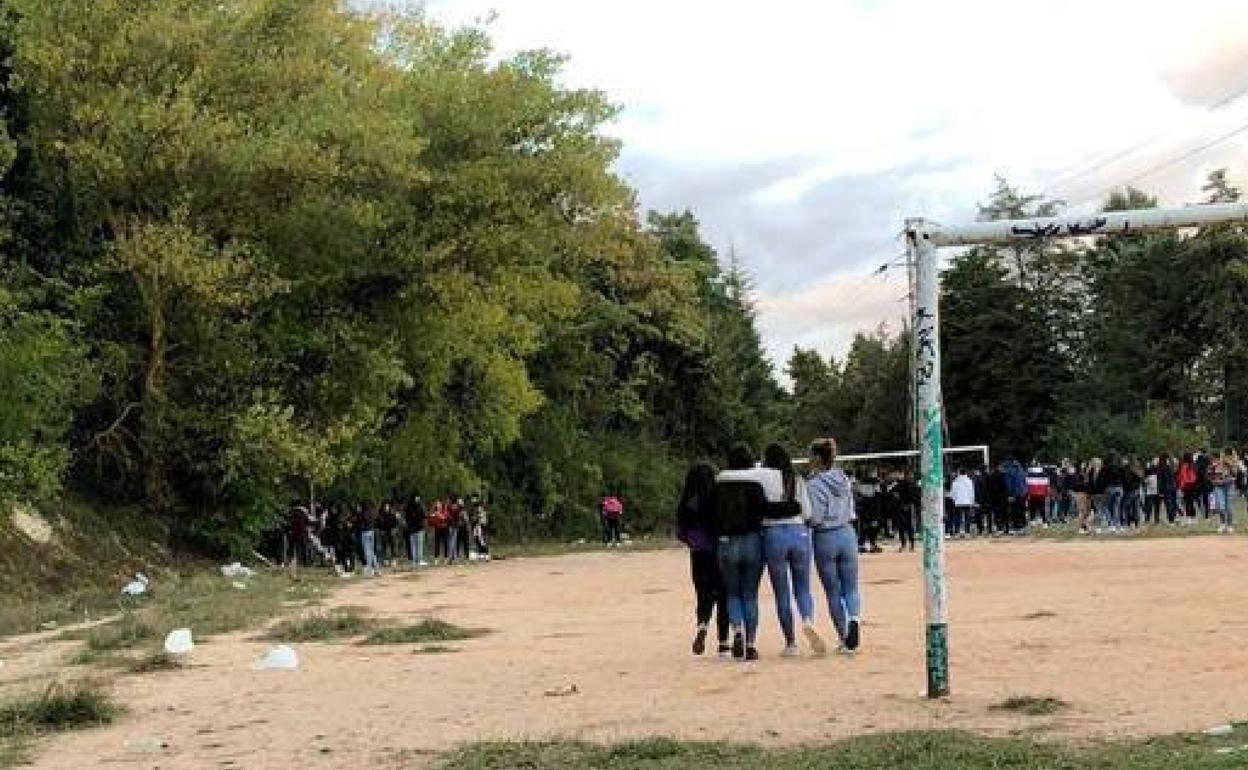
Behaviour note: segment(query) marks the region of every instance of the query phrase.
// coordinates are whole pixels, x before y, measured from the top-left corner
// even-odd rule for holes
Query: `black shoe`
[[[848,624],[848,629],[845,644],[846,648],[852,651],[856,651],[860,644],[860,625],[858,620],[850,620]]]
[[[755,647],[749,647],[745,652],[745,660],[748,662],[759,661],[759,653]]]
[[[726,642],[720,642],[718,646],[718,654],[721,658],[728,657],[731,653],[731,646]]]
[[[707,628],[699,628],[695,636],[692,646],[692,651],[694,655],[702,655],[705,650],[705,645],[707,633]]]
[[[742,633],[736,633],[733,638],[732,647],[732,654],[734,658],[739,659],[743,658],[745,655],[744,639]]]

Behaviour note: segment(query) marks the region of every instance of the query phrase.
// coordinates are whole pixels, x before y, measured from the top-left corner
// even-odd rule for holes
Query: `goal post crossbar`
[[[911,449],[869,453],[838,454],[836,458],[838,463],[850,463],[867,462],[875,460],[913,459],[919,457],[921,451]],[[978,453],[981,457],[983,467],[990,466],[990,447],[986,445],[966,445],[968,446],[947,447],[942,450],[944,455]],[[794,465],[803,465],[809,463],[808,459],[802,458],[793,460]]]

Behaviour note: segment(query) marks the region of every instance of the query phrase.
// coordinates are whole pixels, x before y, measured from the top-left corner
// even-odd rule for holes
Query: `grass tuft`
[[[991,706],[989,710],[1020,713],[1030,716],[1042,716],[1054,714],[1069,708],[1069,704],[1058,698],[1047,696],[1013,696],[1001,702]]]
[[[1243,754],[1216,751],[1244,742],[1242,731],[1219,741],[1188,735],[1116,742],[1097,742],[1069,745],[1028,738],[987,737],[956,731],[916,731],[861,736],[836,743],[774,750],[726,742],[685,742],[659,738],[610,746],[572,741],[471,744],[445,756],[433,765],[436,770],[703,770],[710,768],[717,770],[815,770],[820,767],[871,770],[1117,770],[1243,770]]]
[[[371,645],[422,644],[467,640],[485,635],[489,630],[464,628],[436,619],[428,619],[417,624],[409,626],[380,628],[373,632],[363,643]]]
[[[461,648],[452,647],[444,645],[438,645],[436,644],[423,646],[413,650],[413,653],[422,655],[429,654],[445,654],[459,652]]]
[[[369,617],[363,609],[355,607],[341,607],[325,612],[319,612],[282,621],[277,624],[265,634],[265,639],[287,642],[302,642],[327,641],[360,636],[376,626],[376,621]]]
[[[77,683],[72,685],[53,684],[40,693],[20,697],[0,705],[0,737],[10,738],[42,733],[64,731],[111,724],[122,711],[107,693],[90,683]]]

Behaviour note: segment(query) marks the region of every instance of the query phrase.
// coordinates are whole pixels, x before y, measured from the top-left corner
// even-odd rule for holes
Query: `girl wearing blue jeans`
[[[764,451],[764,466],[779,474],[779,501],[768,495],[768,514],[762,525],[764,556],[775,599],[778,617],[785,640],[784,656],[791,657],[798,655],[791,597],[796,599],[797,609],[802,621],[804,633],[813,651],[818,655],[826,654],[826,646],[814,627],[813,618],[814,604],[810,589],[812,554],[812,537],[806,523],[810,515],[810,506],[804,481],[797,477],[788,454],[778,445],[772,444]]]
[[[754,468],[753,454],[747,446],[737,444],[729,454],[729,469],[717,476],[712,492],[712,523],[716,541],[719,567],[724,583],[726,605],[730,625],[733,631],[732,654],[734,658],[752,661],[759,659],[756,644],[758,621],[758,589],[762,573],[761,524],[768,505],[763,487]]]
[[[853,652],[860,646],[861,601],[858,584],[858,548],[857,537],[851,524],[854,517],[852,487],[844,472],[835,466],[836,444],[832,439],[823,439],[812,444],[810,452],[812,475],[807,484],[811,513],[810,523],[816,569],[826,594],[832,620],[841,642],[838,652]]]

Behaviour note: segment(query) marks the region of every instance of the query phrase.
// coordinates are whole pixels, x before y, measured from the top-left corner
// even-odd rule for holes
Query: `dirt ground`
[[[360,604],[397,621],[432,616],[495,633],[456,645],[458,653],[416,655],[410,647],[363,647],[349,643],[299,645],[300,671],[266,672],[250,668],[268,645],[238,634],[199,646],[192,669],[119,678],[114,692],[131,711],[117,726],[56,738],[38,749],[35,767],[54,768],[338,768],[421,766],[437,752],[467,740],[558,737],[609,740],[657,735],[781,744],[822,741],[868,731],[960,727],[992,733],[1031,732],[1058,737],[1102,737],[1196,730],[1248,715],[1248,608],[1244,604],[1248,547],[1243,538],[1202,538],[1122,542],[957,542],[950,544],[952,699],[932,704],[919,696],[924,684],[920,567],[917,555],[890,553],[864,557],[865,647],[857,657],[783,659],[771,595],[763,594],[762,662],[751,667],[688,654],[693,603],[683,551],[615,552],[505,561],[350,583],[334,596],[334,604]],[[0,684],[46,674],[70,650],[56,643],[22,647],[21,640],[0,646]],[[1058,716],[1025,717],[988,708],[1011,695],[1056,695],[1072,704]],[[555,698],[545,692],[574,684],[579,693]],[[817,612],[826,629],[826,605]]]

